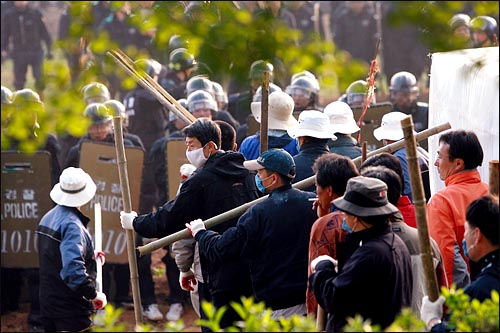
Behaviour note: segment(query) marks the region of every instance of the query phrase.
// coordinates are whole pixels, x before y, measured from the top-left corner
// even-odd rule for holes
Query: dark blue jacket
[[[300,152],[293,157],[296,167],[296,175],[292,182],[292,183],[296,183],[300,181],[308,178],[314,175],[312,167],[316,159],[321,155],[329,153],[329,151],[326,142],[325,144],[311,143],[304,143],[300,148]],[[313,192],[317,191],[314,184],[309,187],[303,190]]]
[[[382,329],[391,324],[402,308],[411,306],[412,286],[411,259],[407,248],[403,241],[393,232],[387,222],[377,226],[347,235],[345,240],[346,248],[355,249],[341,268],[339,273],[335,272],[333,264],[329,261],[322,261],[316,265],[316,272],[310,276],[310,284],[319,303],[328,314],[327,331],[339,331],[345,326],[347,317],[353,317],[358,313],[365,319],[371,319],[372,324],[381,325]]]
[[[264,301],[267,306],[275,310],[294,306],[305,302],[305,292],[307,284],[308,266],[308,252],[310,229],[317,217],[308,199],[314,197],[314,193],[299,190],[287,185],[273,191],[268,198],[250,207],[248,211],[240,217],[236,226],[220,234],[211,230],[201,231],[196,235],[196,239],[199,243],[199,251],[213,262],[223,263],[229,260],[249,260],[250,270],[253,289],[257,301]]]
[[[500,293],[500,274],[499,249],[491,252],[479,260],[478,264],[481,270],[479,274],[473,282],[464,289],[464,292],[472,299],[477,299],[481,302],[487,299],[491,298],[491,291],[495,290]]]
[[[352,136],[348,135],[336,134],[338,140],[332,141],[334,140],[329,140],[329,144],[328,142],[330,152],[349,157],[349,158],[354,159],[362,155],[362,150],[358,143]]]
[[[90,219],[75,208],[57,205],[43,216],[36,231],[38,235],[38,250],[40,269],[40,308],[43,316],[49,318],[55,318],[76,317],[80,315],[90,315],[93,311],[92,301],[96,296],[96,264],[92,239],[87,227]]]
[[[298,153],[297,143],[296,139],[291,138],[287,133],[282,136],[276,136],[268,135],[268,149],[277,148],[282,148],[288,152],[292,157]],[[260,153],[260,133],[246,137],[242,142],[239,151],[244,155],[247,160],[251,160],[259,158]]]

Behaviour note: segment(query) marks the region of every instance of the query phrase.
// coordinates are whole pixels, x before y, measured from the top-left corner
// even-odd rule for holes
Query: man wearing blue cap
[[[263,193],[269,193],[269,197],[253,206],[240,217],[236,226],[228,229],[222,234],[206,229],[202,220],[198,219],[186,225],[195,239],[199,242],[199,250],[213,262],[223,264],[228,260],[241,259],[249,262],[254,295],[257,301],[264,301],[267,307],[273,308],[272,318],[288,317],[294,314],[306,315],[305,292],[307,286],[308,264],[308,248],[310,229],[316,218],[316,212],[311,209],[310,198],[314,197],[313,193],[292,188],[291,182],[295,175],[295,164],[291,155],[283,149],[271,149],[262,153],[258,159],[243,162],[248,170],[257,170],[256,180],[257,186]]]

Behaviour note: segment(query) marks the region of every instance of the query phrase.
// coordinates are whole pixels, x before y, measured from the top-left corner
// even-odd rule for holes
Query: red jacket
[[[467,206],[473,201],[483,195],[488,194],[488,184],[481,181],[480,175],[477,170],[468,170],[449,176],[445,181],[445,188],[435,193],[430,199],[427,205],[428,226],[430,236],[436,240],[440,249],[443,259],[449,285],[451,286],[453,279],[452,275],[453,271],[454,244],[459,244],[462,256],[467,264],[468,260],[463,253],[462,245],[462,241],[464,233],[465,215]]]

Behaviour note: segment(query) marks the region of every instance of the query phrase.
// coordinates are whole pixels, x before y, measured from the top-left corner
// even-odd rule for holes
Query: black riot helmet
[[[188,109],[190,113],[196,112],[201,109],[209,109],[212,111],[218,111],[218,107],[216,102],[213,96],[209,92],[202,90],[197,90],[188,95],[187,100]]]
[[[273,77],[274,67],[270,62],[263,60],[258,60],[254,62],[253,62],[250,68],[249,75],[249,79],[261,79],[263,75],[263,73],[268,72],[269,74],[269,79],[272,83]]]
[[[157,61],[153,59],[139,59],[134,62],[134,63],[137,67],[145,72],[150,76],[152,77],[157,76],[159,75],[162,69],[162,65]]]
[[[363,106],[365,101],[366,95],[368,92],[368,83],[363,80],[358,80],[351,83],[348,87],[346,91],[346,102],[351,108]],[[373,93],[372,98],[370,105],[376,104],[376,97]]]
[[[129,122],[128,119],[128,114],[126,113],[126,109],[123,103],[119,101],[114,99],[111,99],[103,103],[108,109],[108,110],[112,116],[119,116],[122,118],[123,124],[122,124],[124,128],[128,127]]]
[[[92,124],[101,124],[111,122],[112,118],[112,112],[105,104],[101,103],[92,103],[88,105],[87,106],[84,111],[84,116],[90,119]]]
[[[203,90],[208,92],[213,96],[215,97],[215,93],[214,91],[212,82],[207,76],[203,75],[197,75],[192,77],[187,81],[186,86],[186,95],[188,96],[193,92],[197,90]]]
[[[41,99],[38,93],[30,88],[25,88],[20,90],[14,91],[12,97],[12,105],[17,111],[29,114],[29,121],[30,125],[33,129],[40,128],[38,121],[38,117],[44,112],[44,104]]]
[[[188,44],[189,46],[189,41],[180,36],[180,35],[175,34],[171,36],[168,43],[168,49],[170,50],[174,50],[180,48],[187,48]]]
[[[170,53],[169,60],[169,65],[168,63],[169,68],[175,71],[184,71],[190,68],[197,68],[197,62],[192,54],[188,52],[188,50],[184,48],[179,48],[174,50]]]
[[[392,92],[405,92],[418,93],[419,91],[416,78],[411,72],[402,71],[393,75],[390,81],[390,85],[389,90]]]
[[[477,16],[470,21],[469,26],[470,30],[475,31],[481,31],[485,33],[488,37],[491,42],[494,42],[494,35],[497,34],[498,26],[496,21],[493,17],[487,16]]]

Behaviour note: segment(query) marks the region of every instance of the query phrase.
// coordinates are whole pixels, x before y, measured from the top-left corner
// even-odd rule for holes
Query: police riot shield
[[[181,179],[180,172],[180,166],[189,162],[186,157],[186,146],[184,138],[172,138],[167,140],[166,149],[166,153],[167,159],[166,163],[167,177],[167,184],[168,188],[169,200],[173,199],[176,195],[179,188],[180,183]]]
[[[54,205],[50,197],[50,192],[52,188],[51,175],[50,152],[40,151],[32,154],[16,152],[1,152],[2,173],[1,178],[2,201],[1,218],[1,266],[8,268],[38,268],[38,247],[37,242],[38,236],[35,231],[41,219]]]
[[[369,152],[377,149],[383,147],[383,142],[376,139],[373,135],[373,130],[381,126],[381,119],[384,114],[391,112],[392,108],[392,104],[389,102],[384,102],[380,103],[377,103],[369,107],[366,112],[363,121],[364,122],[361,128],[360,135],[361,133],[361,140],[360,145],[363,141],[367,141],[367,151]],[[357,122],[362,114],[363,107],[358,107],[356,108],[352,108],[354,116]],[[358,132],[353,135],[356,139]]]
[[[82,212],[92,219],[88,226],[91,234],[95,236],[94,223],[94,206],[95,202],[100,202],[101,206],[102,228],[102,249],[105,253],[107,263],[128,263],[127,250],[127,239],[125,230],[121,227],[119,214],[123,209],[123,203],[121,191],[115,145],[108,143],[99,143],[86,141],[82,143],[80,153],[80,167],[90,175],[94,181],[97,188],[95,197],[88,203],[81,208]],[[125,152],[127,163],[127,168],[131,198],[132,210],[137,211],[139,207],[139,203],[144,155],[144,149],[137,147],[125,147]]]

